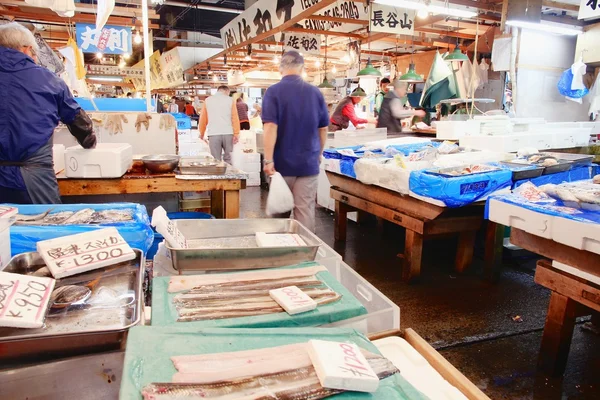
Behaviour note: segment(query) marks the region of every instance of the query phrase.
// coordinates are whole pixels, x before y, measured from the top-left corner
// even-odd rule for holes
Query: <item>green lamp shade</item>
[[[380,71],[373,67],[373,66],[369,57],[366,67],[358,72],[357,77],[374,77],[372,78],[382,77],[382,75]]]
[[[456,47],[453,52],[450,53],[444,57],[444,60],[449,61],[464,61],[468,60],[468,57],[464,54],[462,53],[458,47]]]
[[[365,91],[359,86],[349,95],[352,97],[366,97],[367,95]]]
[[[336,88],[326,79],[328,78],[324,78],[323,82],[316,87],[321,88],[328,88],[326,89]]]
[[[421,75],[420,75],[415,72],[415,66],[412,62],[409,67],[409,68],[408,72],[400,76],[398,80],[402,82],[413,83],[419,83],[424,82],[424,81]]]

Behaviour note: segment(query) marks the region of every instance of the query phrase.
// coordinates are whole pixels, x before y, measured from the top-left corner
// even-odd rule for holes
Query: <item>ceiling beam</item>
[[[60,23],[65,25],[70,22],[74,22],[95,24],[96,15],[91,14],[77,14],[71,18],[67,18],[61,17],[56,14],[43,13],[39,12],[35,13],[29,13],[5,9],[0,9],[0,15],[11,17],[19,21],[36,22],[51,22]],[[132,19],[121,17],[114,17],[110,16],[107,22],[108,25],[127,26],[132,26]],[[150,29],[158,29],[159,25],[150,23],[149,26]],[[141,27],[142,23],[141,19],[136,21],[136,26]]]
[[[566,16],[560,16],[546,15],[542,14],[541,19],[544,21],[559,23],[572,25],[579,26],[584,26],[586,25],[585,21],[570,17]]]
[[[351,33],[339,32],[323,30],[317,30],[301,28],[292,27],[285,30],[285,32],[295,32],[309,34],[321,35],[336,36],[340,36],[344,37],[357,39],[361,40],[365,37],[359,34]]]
[[[349,24],[362,25],[366,26],[370,24],[368,20],[362,20],[346,18],[342,18],[329,16],[318,15],[314,15],[306,19],[309,20],[319,20],[323,21],[334,22],[344,24]]]
[[[422,19],[417,18],[415,24],[415,29],[437,23],[437,22],[445,20],[446,16],[438,15],[432,16],[434,15],[430,15],[426,18]]]
[[[142,9],[135,7],[124,7],[116,6],[111,14],[113,16],[134,17],[142,19]],[[49,10],[49,8],[47,7],[27,3],[23,0],[2,0],[2,5],[30,8],[37,8]],[[97,14],[97,5],[91,4],[75,3],[75,13],[82,13]],[[148,8],[148,17],[152,20],[159,19],[160,17],[154,9]],[[26,8],[24,11],[27,12]]]
[[[284,31],[303,20],[308,18],[323,9],[335,3],[338,0],[321,0],[306,9],[279,26],[264,32],[261,34],[255,37],[240,43],[225,50],[209,58],[202,63],[208,62],[214,59],[221,58],[226,54],[244,47],[251,43],[258,42],[270,37],[276,33]],[[188,71],[192,69],[191,67]]]
[[[426,28],[417,28],[416,31],[421,32],[433,34],[437,34],[441,36],[449,37],[453,37],[471,40],[474,40],[476,37],[476,35],[464,34],[464,33],[434,29]],[[483,31],[482,34],[484,33]]]
[[[483,1],[465,0],[449,0],[449,3],[452,4],[471,7],[475,9],[483,10],[488,11],[495,11],[500,12],[501,10],[496,5],[488,3],[484,3]]]
[[[569,11],[575,11],[575,12],[579,11],[579,5],[573,4],[569,4],[551,0],[542,0],[542,6],[557,9]]]

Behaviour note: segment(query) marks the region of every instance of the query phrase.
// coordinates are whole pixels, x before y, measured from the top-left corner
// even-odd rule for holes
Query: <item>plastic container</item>
[[[98,143],[95,149],[84,149],[80,146],[76,146],[70,147],[65,150],[65,172],[67,177],[72,178],[117,178],[123,176],[131,165],[133,158],[133,154],[132,145],[125,143]]]
[[[322,327],[345,327],[355,329],[365,334],[380,332],[400,328],[400,308],[390,300],[349,266],[345,262],[336,263],[334,259],[330,258],[328,263],[323,260],[318,260],[318,262],[325,266],[332,275],[347,289],[356,297],[367,310],[368,314],[363,315],[349,319],[321,326]]]
[[[172,212],[167,214],[168,218],[172,220],[183,219],[216,219],[213,215],[207,213],[197,212]],[[146,259],[149,260],[153,259],[156,254],[158,249],[158,245],[163,241],[164,237],[158,232],[154,231],[154,240],[146,255]]]

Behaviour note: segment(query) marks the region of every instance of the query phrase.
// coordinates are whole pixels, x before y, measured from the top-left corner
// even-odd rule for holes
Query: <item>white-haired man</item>
[[[0,203],[8,202],[22,204],[48,204],[61,202],[53,166],[52,136],[59,120],[66,124],[71,133],[84,148],[93,148],[96,143],[92,122],[87,115],[74,100],[65,82],[47,69],[36,64],[35,60],[38,47],[33,35],[28,29],[17,23],[0,24],[0,96],[4,105],[0,108]]]
[[[208,138],[211,155],[218,160],[222,159],[231,165],[231,154],[233,150],[233,144],[237,142],[240,130],[240,124],[236,105],[234,100],[229,96],[230,91],[228,86],[223,85],[218,87],[216,94],[206,99],[199,120],[199,129],[201,139]]]
[[[264,172],[269,176],[277,171],[281,173],[293,193],[294,199],[293,217],[313,232],[315,228],[315,208],[320,159],[326,142],[329,117],[327,106],[319,89],[305,82],[301,76],[304,66],[304,58],[296,51],[289,51],[282,56],[280,67],[282,80],[268,89],[264,97],[262,107],[262,119],[264,126]]]

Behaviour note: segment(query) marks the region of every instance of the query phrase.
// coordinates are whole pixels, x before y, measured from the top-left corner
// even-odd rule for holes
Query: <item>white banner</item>
[[[579,12],[578,19],[589,19],[596,18],[600,17],[600,0],[581,0]]]
[[[308,34],[292,32],[285,32],[285,38],[284,51],[288,51],[293,50],[300,52],[306,55],[307,54],[320,55],[320,35]]]
[[[383,32],[404,35],[413,35],[414,31],[415,11],[393,6],[378,4],[380,3],[372,3],[371,15],[369,20],[370,26],[370,30],[374,32]]]
[[[86,64],[87,74],[98,75],[126,76],[133,77],[143,77],[144,73],[143,69],[141,68],[128,67],[122,68],[112,65],[104,65]]]

